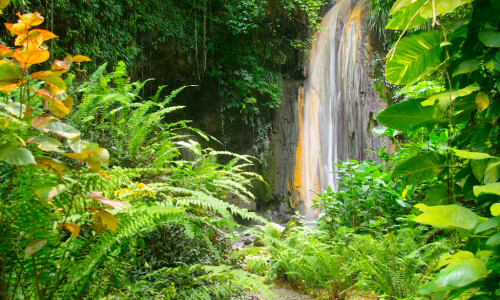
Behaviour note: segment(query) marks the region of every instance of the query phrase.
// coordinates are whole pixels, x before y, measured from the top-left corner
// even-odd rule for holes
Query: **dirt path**
[[[282,288],[283,289],[277,289],[271,290],[278,296],[277,298],[273,298],[273,300],[314,300],[314,298],[310,296],[306,295],[302,295],[298,293],[291,290]],[[257,299],[268,300],[268,298],[265,298],[261,295],[255,294],[257,295],[253,295],[259,298]]]

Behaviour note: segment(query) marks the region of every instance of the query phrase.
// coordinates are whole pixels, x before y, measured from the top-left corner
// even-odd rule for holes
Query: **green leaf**
[[[407,92],[415,83],[419,82],[431,74],[435,72],[441,67],[444,65],[444,61],[443,63],[437,63],[426,68],[426,70],[416,78],[407,84],[400,90],[395,94],[398,96]]]
[[[76,153],[81,153],[87,151],[89,151],[100,146],[96,143],[93,143],[85,140],[79,139],[75,139],[73,140],[68,140],[67,143],[70,149]]]
[[[10,164],[15,165],[20,165],[37,164],[33,156],[29,150],[25,148],[21,148],[15,147],[19,144],[16,142],[10,142],[0,146],[0,160],[3,160]]]
[[[44,202],[46,202],[59,195],[67,191],[67,190],[71,187],[63,184],[60,184],[56,186],[48,186],[37,188],[34,191],[37,196]]]
[[[431,96],[426,100],[421,102],[422,107],[435,105],[435,102],[438,101],[439,106],[442,112],[447,110],[450,105],[451,101],[459,97],[463,97],[468,95],[476,91],[480,90],[480,86],[476,83],[474,83],[462,89],[458,90],[447,91],[441,92]]]
[[[487,166],[487,160],[483,159],[484,160],[473,160],[471,161],[471,165],[472,171],[477,180],[481,183],[483,182],[484,178],[485,171]]]
[[[496,203],[492,205],[490,209],[491,210],[491,214],[494,216],[499,216],[500,214],[500,203]]]
[[[433,206],[450,204],[453,200],[453,190],[445,183],[443,183],[433,189],[429,192],[427,194],[425,198],[422,202],[428,206]],[[457,195],[457,187],[455,190],[455,194]]]
[[[28,140],[27,143],[33,144],[37,144],[39,149],[50,152],[63,152],[62,150],[57,147],[59,147],[63,145],[57,140],[53,138],[48,137],[36,136],[38,137],[33,137]]]
[[[406,7],[417,1],[418,0],[397,0],[392,7],[389,13],[389,15],[392,15]]]
[[[385,126],[402,131],[413,131],[425,127],[430,127],[436,125],[442,118],[442,114],[438,106],[429,106],[423,107],[419,101],[411,100],[390,106],[386,109],[380,112],[376,117],[379,122]]]
[[[488,28],[484,28],[486,29],[482,29],[478,34],[478,37],[480,41],[484,44],[489,47],[500,47],[500,32],[496,32],[494,29]]]
[[[486,153],[472,152],[455,149],[449,148],[447,148],[455,153],[453,154],[461,158],[468,159],[483,160],[481,159],[496,158]]]
[[[108,151],[106,149],[102,148],[95,148],[90,151],[89,152],[89,156],[86,160],[90,167],[91,166],[91,171],[97,172],[99,171],[101,167],[108,167],[109,161],[110,156]]]
[[[496,0],[490,0],[491,5],[493,6],[495,10],[500,11],[500,2],[499,2]]]
[[[408,6],[401,9],[391,18],[387,24],[386,29],[399,30],[405,30],[407,27],[407,25],[419,9],[424,5],[427,0],[418,0],[418,1]],[[422,17],[418,13],[413,20],[408,29],[412,29],[427,22],[427,19]]]
[[[23,104],[21,109],[21,104],[18,102],[10,102],[6,103],[0,102],[0,106],[2,107],[15,117],[19,117],[20,113],[24,114],[24,113],[26,110],[26,106]]]
[[[498,183],[492,183],[481,186],[474,186],[474,193],[476,196],[477,197],[482,194],[491,194],[500,195],[500,182],[496,182]]]
[[[494,160],[490,161],[486,168],[484,178],[484,184],[488,184],[497,182],[500,177],[500,161],[492,161]]]
[[[476,235],[479,233],[489,230],[497,226],[498,226],[499,217],[497,216],[498,217],[493,217],[482,223],[477,226],[474,233]]]
[[[39,240],[34,240],[28,244],[25,250],[25,256],[24,258],[25,260],[34,254],[38,252],[41,248],[47,244],[47,241],[45,240],[37,239]]]
[[[11,63],[4,63],[0,65],[0,86],[4,86],[10,84],[16,83],[16,82],[21,80],[23,76],[23,71],[21,67],[19,65]]]
[[[53,122],[49,124],[48,124],[45,129],[61,136],[70,139],[74,139],[80,136],[80,132],[73,127],[67,124],[60,122]]]
[[[413,206],[424,212],[424,213],[412,219],[412,221],[443,229],[455,229],[472,230],[477,226],[479,219],[475,213],[464,207],[458,205],[428,206],[422,203],[418,203],[420,204]]]
[[[477,95],[475,100],[477,108],[479,113],[488,108],[490,102],[489,98],[485,93],[481,92],[480,91]]]
[[[461,263],[452,264],[440,271],[435,280],[436,285],[439,287],[457,288],[466,286],[482,278],[488,274],[488,270],[484,261],[474,257],[468,259],[464,259]]]
[[[411,175],[410,179],[413,182],[419,182],[424,180],[431,179],[439,174],[444,168],[448,166],[445,156],[435,152],[432,152],[420,155],[412,157],[396,166],[392,174],[393,179],[397,177]]]
[[[27,128],[28,126],[25,122],[21,121],[15,117],[12,116],[8,114],[0,112],[0,128],[12,130],[22,130]]]
[[[457,7],[473,2],[475,0],[436,0],[435,3],[435,15],[438,16],[442,14],[453,12]],[[422,10],[421,12],[421,16],[425,18],[432,18],[434,13],[434,8],[431,0],[431,2],[426,5]]]
[[[498,232],[493,235],[486,241],[486,245],[488,246],[492,246],[499,245],[500,243],[500,232]]]
[[[464,18],[459,20],[458,20],[454,22],[448,26],[443,26],[445,32],[450,32],[455,30],[459,28],[467,22],[471,20],[468,18]]]
[[[480,68],[481,63],[479,60],[475,59],[471,59],[469,60],[463,61],[453,72],[452,77],[454,77],[461,74],[470,73]]]
[[[389,53],[386,62],[386,77],[388,81],[394,84],[402,85],[406,84],[419,77],[428,67],[441,62],[440,57],[442,49],[440,48],[441,40],[441,35],[439,31],[424,31],[420,30],[403,38]]]

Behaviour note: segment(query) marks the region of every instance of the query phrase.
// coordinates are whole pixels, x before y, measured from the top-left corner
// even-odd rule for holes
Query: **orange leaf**
[[[13,53],[13,51],[7,47],[3,45],[0,45],[0,58],[11,57],[12,57]]]
[[[42,115],[34,118],[33,119],[31,122],[32,127],[36,129],[40,129],[40,130],[45,128],[51,123],[56,121],[58,120],[54,117],[50,115]]]
[[[21,45],[26,49],[38,49],[41,45],[43,42],[43,38],[42,36],[34,35],[28,35],[23,33],[23,34],[18,35],[15,40],[15,45],[17,46],[21,46]]]
[[[26,26],[24,24],[20,23],[14,24],[8,23],[4,23],[4,24],[6,27],[11,33],[11,35],[15,35],[26,34],[27,30]]]
[[[54,70],[60,70],[64,72],[67,72],[65,71],[69,70],[69,66],[63,61],[57,60],[55,60],[53,64],[51,69]]]
[[[119,201],[109,199],[104,196],[99,192],[92,192],[87,195],[88,198],[93,199],[102,203],[110,206],[116,209],[122,210],[127,208]]]
[[[29,49],[25,51],[24,50],[16,49],[14,52],[14,58],[22,64],[22,68],[24,69],[30,65],[44,62],[50,57],[50,53],[48,50],[44,49],[38,50],[40,49]]]
[[[68,223],[64,223],[58,222],[57,225],[62,228],[64,228],[70,232],[73,236],[73,237],[77,238],[81,230],[81,227],[73,224]]]
[[[19,13],[15,14],[21,19],[17,22],[23,24],[27,27],[29,28],[30,27],[40,25],[44,20],[43,16],[39,13],[37,12],[33,12],[35,13],[30,13],[22,15]]]
[[[49,31],[41,29],[34,29],[30,31],[29,31],[28,35],[36,35],[42,37],[42,41],[46,41],[50,39],[60,37],[58,36],[57,36],[53,33]]]
[[[64,155],[72,159],[77,160],[84,160],[88,158],[89,157],[87,153],[83,152],[85,153],[65,153]]]
[[[76,63],[84,62],[88,62],[92,61],[91,59],[85,56],[81,55],[77,55],[72,57],[72,61]]]
[[[4,92],[8,93],[17,87],[18,87],[26,83],[28,81],[19,81],[19,82],[2,86],[1,88],[0,86],[0,91],[4,91]]]

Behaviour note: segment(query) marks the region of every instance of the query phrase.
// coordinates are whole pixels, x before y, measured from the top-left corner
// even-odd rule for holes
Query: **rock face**
[[[296,51],[287,59],[286,65],[287,75],[283,75],[281,107],[273,109],[261,109],[261,121],[253,126],[245,121],[238,112],[232,112],[225,109],[224,99],[221,99],[219,84],[214,78],[200,77],[195,68],[183,52],[179,42],[171,40],[158,45],[158,53],[152,56],[152,60],[144,62],[144,68],[150,72],[156,86],[168,85],[166,92],[187,85],[198,85],[184,89],[173,101],[171,105],[183,105],[187,107],[171,114],[166,121],[193,120],[191,126],[198,128],[225,143],[221,144],[214,140],[207,142],[199,138],[200,143],[218,150],[225,150],[253,156],[260,159],[255,170],[261,174],[269,185],[257,183],[253,191],[256,197],[255,201],[250,204],[245,203],[233,195],[228,195],[227,201],[241,207],[256,211],[273,222],[284,223],[289,220],[294,211],[300,208],[300,203],[297,199],[296,171],[299,136],[303,126],[299,117],[299,96],[304,90],[306,78],[310,76],[309,58],[304,52]],[[339,151],[349,154],[338,158],[342,160],[349,159],[361,160],[375,157],[364,150],[378,150],[385,145],[390,144],[388,140],[374,138],[371,133],[371,129],[377,126],[376,114],[387,105],[374,87],[373,80],[375,55],[373,48],[377,41],[371,37],[362,19],[363,12],[361,8],[359,21],[353,25],[359,30],[359,45],[352,67],[359,71],[351,81],[357,84],[347,87],[352,95],[339,112],[342,123],[338,125],[344,134],[339,139]],[[293,28],[285,28],[298,38],[312,37],[313,33],[304,26],[300,27],[295,24]],[[333,5],[323,7],[325,15]],[[154,91],[156,87],[147,85],[147,89]],[[339,21],[338,26],[344,26],[343,21]]]

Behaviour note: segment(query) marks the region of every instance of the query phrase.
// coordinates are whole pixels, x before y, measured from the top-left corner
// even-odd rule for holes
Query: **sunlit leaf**
[[[54,70],[58,70],[63,72],[67,72],[69,70],[69,66],[67,65],[65,61],[55,60],[53,64],[51,69]]]
[[[62,150],[58,148],[63,145],[57,140],[53,138],[49,137],[36,136],[31,138],[26,142],[32,144],[37,144],[39,149],[44,150],[42,151],[57,152],[62,152]]]
[[[91,59],[85,56],[81,55],[77,55],[72,57],[72,61],[75,63],[84,62],[88,62],[92,61]]]
[[[393,5],[389,13],[389,15],[392,15],[415,2],[419,0],[397,0]]]
[[[7,114],[0,112],[0,128],[18,130],[27,128],[28,126],[26,123],[8,114]]]
[[[73,127],[67,124],[60,122],[52,122],[45,128],[48,130],[63,137],[70,139],[73,139],[79,137],[81,133]]]
[[[0,160],[6,161],[8,163],[14,165],[20,165],[37,164],[32,154],[28,149],[24,148],[17,148],[18,142],[10,142],[0,146]]]
[[[476,97],[475,101],[478,109],[478,112],[481,112],[487,108],[488,108],[490,102],[489,98],[485,93],[481,92],[479,92]]]
[[[26,27],[30,27],[40,25],[44,20],[43,16],[39,13],[37,12],[33,12],[35,13],[30,13],[21,15],[20,13],[15,14],[19,17],[19,22],[22,22]]]
[[[453,100],[459,97],[463,97],[468,95],[480,89],[480,87],[476,82],[462,89],[458,90],[447,91],[441,92],[431,96],[426,100],[421,102],[422,107],[435,105],[437,101],[440,108],[442,112],[445,112],[448,108]]]
[[[420,203],[413,206],[424,213],[412,219],[412,221],[432,226],[437,228],[448,229],[455,229],[472,230],[477,226],[479,219],[475,213],[464,207],[457,205],[430,206]]]
[[[99,145],[95,143],[80,139],[72,139],[74,140],[69,140],[68,139],[67,144],[72,151],[76,153],[81,153],[89,151],[95,148],[99,147]]]
[[[4,9],[10,2],[10,0],[0,0],[0,9]]]
[[[68,170],[70,169],[68,165],[56,159],[45,157],[36,156],[35,158],[36,162],[36,167],[52,172],[58,174],[58,175],[61,179],[63,171]]]
[[[94,148],[89,152],[89,156],[86,160],[89,165],[90,166],[92,171],[97,172],[103,167],[108,167],[109,161],[109,157],[110,159],[109,153],[106,149],[102,148]]]
[[[500,195],[500,182],[496,182],[498,183],[492,183],[481,186],[474,186],[474,188],[473,190],[476,197],[482,194],[491,194]]]
[[[121,209],[126,209],[127,207],[123,205],[120,201],[115,200],[111,200],[102,195],[100,192],[92,192],[87,195],[88,198],[93,199],[102,203],[106,205],[108,205],[116,209],[123,210]]]
[[[473,152],[465,151],[457,149],[447,148],[452,151],[453,151],[454,155],[455,155],[461,158],[468,159],[474,159],[479,160],[491,158],[496,158],[486,153]]]
[[[498,232],[493,235],[486,241],[486,245],[489,246],[491,246],[500,245],[500,232]]]
[[[412,29],[427,22],[427,19],[420,16],[420,14],[415,15],[419,9],[423,6],[427,0],[418,0],[418,1],[407,6],[398,11],[389,21],[387,24],[386,29],[399,30]],[[408,27],[408,23],[413,19],[412,23]]]
[[[22,64],[22,68],[24,69],[29,66],[33,64],[37,64],[45,62],[50,57],[50,53],[48,50],[44,49],[29,49],[25,51],[24,50],[16,49],[14,52],[14,58],[19,62]]]
[[[49,110],[53,113],[53,115],[59,118],[62,118],[70,113],[70,109],[62,102],[60,101],[53,95],[47,91],[43,89],[42,90],[38,90],[36,93],[44,100],[48,102],[48,106]]]
[[[99,219],[101,222],[103,227],[107,228],[116,234],[118,226],[118,221],[113,215],[108,212],[104,210],[98,210],[97,212],[92,215],[91,219],[95,219],[93,220]]]
[[[422,202],[428,206],[433,206],[451,204],[453,203],[453,189],[446,184],[447,183],[443,183],[436,187],[426,194],[426,196]],[[459,195],[458,191],[459,187],[456,185],[455,192],[455,196]]]
[[[491,206],[491,214],[495,217],[500,215],[500,203],[496,203]]]
[[[37,188],[34,191],[38,198],[44,202],[46,202],[59,195],[62,194],[68,190],[69,190],[70,186],[62,184],[58,184],[60,185],[52,186],[48,186]]]
[[[47,244],[47,241],[45,240],[37,239],[39,240],[34,240],[28,244],[25,250],[25,254],[24,258],[25,260],[34,254],[35,254],[40,251],[41,248]]]
[[[3,45],[0,45],[0,59],[3,58],[9,57],[13,56],[13,51],[7,47]]]
[[[449,165],[445,156],[435,152],[431,152],[429,153],[423,154],[412,157],[401,163],[396,166],[392,174],[393,179],[397,177],[411,175],[410,179],[412,183],[413,182],[420,182],[424,180],[431,179],[436,176],[445,168]]]
[[[45,128],[50,124],[54,122],[58,122],[58,119],[50,115],[42,115],[34,118],[33,119],[31,122],[32,127],[36,129],[40,129],[41,130]]]
[[[71,233],[74,238],[77,238],[81,230],[81,228],[80,226],[68,223],[64,223],[58,222],[57,224],[58,226],[67,230]]]
[[[14,44],[17,46],[23,46],[25,50],[31,50],[38,49],[43,42],[43,37],[38,35],[30,35],[26,33],[24,33],[17,36]]]
[[[422,10],[420,14],[425,18],[432,18],[434,14],[437,16],[444,14],[453,12],[457,7],[473,2],[475,0],[436,0],[434,7],[432,1],[427,4]]]
[[[21,67],[20,66],[13,63],[2,63],[4,64],[0,64],[0,86],[6,86],[4,85],[14,84],[22,80],[23,75],[23,71]]]
[[[441,62],[440,57],[442,49],[440,46],[441,42],[441,35],[439,31],[425,31],[419,30],[403,38],[390,52],[386,61],[386,79],[393,84],[404,85],[419,77],[428,67]]]
[[[63,90],[64,92],[67,88],[67,87],[63,79],[60,77],[62,73],[61,71],[47,71],[43,72],[38,72],[31,74],[31,78],[34,79],[41,80],[45,82],[58,88],[58,90]],[[54,93],[57,94],[57,95],[62,93]]]

